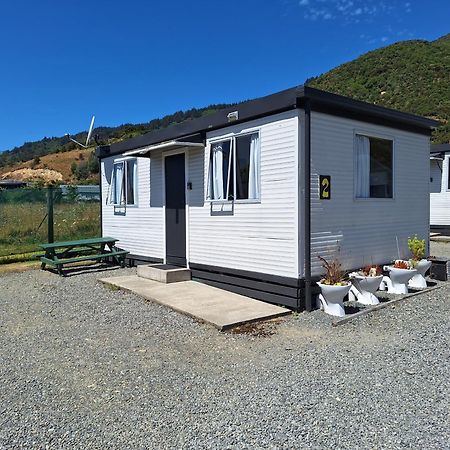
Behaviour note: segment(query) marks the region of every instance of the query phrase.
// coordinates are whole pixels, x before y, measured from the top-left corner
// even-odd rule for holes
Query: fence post
[[[48,243],[53,243],[54,241],[54,218],[53,213],[54,193],[53,186],[48,186],[47,191],[47,210],[48,232]]]

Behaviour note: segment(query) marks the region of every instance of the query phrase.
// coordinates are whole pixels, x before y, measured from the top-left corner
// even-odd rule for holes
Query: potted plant
[[[415,288],[426,288],[427,284],[425,278],[426,272],[430,269],[431,265],[431,261],[424,258],[426,245],[424,239],[419,239],[416,234],[413,238],[408,238],[408,247],[412,255],[411,263],[417,271],[418,273],[412,277],[409,282],[409,286]]]
[[[408,294],[408,282],[413,276],[417,274],[417,270],[414,268],[414,264],[410,261],[404,260],[398,259],[400,260],[395,260],[393,264],[389,266],[385,266],[385,269],[389,271],[389,277],[383,277],[383,283],[385,283],[388,289],[387,289],[389,293],[400,294]]]
[[[349,295],[350,298],[366,305],[374,305],[379,304],[379,299],[373,294],[378,290],[383,279],[383,276],[381,267],[373,264],[364,267],[364,268],[349,275],[352,285]]]
[[[326,272],[325,276],[317,283],[321,290],[321,294],[319,296],[324,312],[331,315],[341,317],[345,315],[343,300],[348,293],[351,287],[351,283],[346,278],[346,273],[342,268],[341,262],[336,258],[328,262],[324,257],[319,256],[319,257]]]

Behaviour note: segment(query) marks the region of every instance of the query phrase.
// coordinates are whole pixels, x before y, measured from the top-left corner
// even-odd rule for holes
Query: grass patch
[[[27,254],[31,259],[35,253],[39,253],[39,244],[47,242],[47,222],[46,218],[47,206],[42,202],[22,202],[18,203],[8,203],[0,205],[0,264],[2,257],[13,257],[6,263],[24,259]],[[99,235],[100,229],[100,204],[96,202],[65,202],[54,205],[54,235],[55,241],[63,241],[95,237]]]
[[[118,286],[113,284],[108,283],[104,283],[104,286],[108,289],[112,291],[118,291],[122,289]]]

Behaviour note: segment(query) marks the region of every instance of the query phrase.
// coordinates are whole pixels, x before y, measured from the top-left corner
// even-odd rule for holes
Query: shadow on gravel
[[[87,274],[92,273],[107,272],[117,270],[122,268],[119,266],[113,266],[109,264],[106,263],[86,265],[74,266],[69,266],[63,269],[63,277],[71,277],[79,275]],[[50,268],[45,270],[52,273],[58,275],[57,269]]]
[[[344,304],[344,310],[346,315],[348,315],[356,313],[365,308],[356,304],[354,304],[348,305]]]

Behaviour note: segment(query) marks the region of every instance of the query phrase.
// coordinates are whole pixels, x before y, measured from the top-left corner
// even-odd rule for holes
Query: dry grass
[[[249,335],[255,337],[269,337],[275,334],[278,326],[282,323],[283,319],[279,318],[269,320],[260,322],[252,322],[235,327],[228,331],[232,334],[236,334]]]
[[[38,244],[47,242],[47,220],[41,223],[46,215],[46,207],[45,203],[31,202],[29,203],[17,203],[0,205],[0,256],[37,251],[39,250]],[[55,240],[60,241],[79,239],[98,236],[100,231],[99,218],[100,203],[92,202],[66,203],[56,204],[54,208],[54,228]]]
[[[29,270],[35,270],[39,268],[40,266],[40,262],[34,261],[28,261],[26,262],[14,263],[2,265],[0,265],[0,274],[14,273],[23,272]]]
[[[34,169],[49,169],[58,172],[62,175],[64,182],[74,181],[71,171],[71,166],[72,162],[78,163],[82,159],[87,160],[90,154],[95,148],[90,148],[88,149],[79,149],[66,152],[50,154],[40,157],[41,162],[34,167]],[[2,174],[24,168],[32,169],[33,159],[22,163],[18,163],[10,166],[0,168],[0,179]]]

